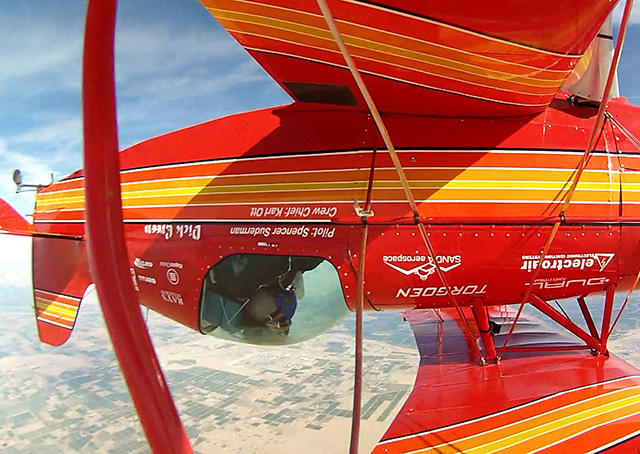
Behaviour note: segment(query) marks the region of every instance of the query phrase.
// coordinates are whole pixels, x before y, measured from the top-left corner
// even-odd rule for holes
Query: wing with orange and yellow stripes
[[[592,356],[568,351],[551,353],[505,353],[499,363],[480,366],[470,343],[475,341],[465,334],[456,313],[443,311],[441,320],[431,311],[409,311],[408,315],[420,351],[421,359],[414,389],[401,410],[373,452],[377,454],[386,453],[518,453],[594,453],[612,449],[616,452],[637,452],[640,445],[640,371],[614,356]],[[573,340],[533,318],[525,316],[519,323],[511,342],[520,346],[567,345]],[[512,321],[514,313],[493,314],[492,319],[504,327]],[[508,329],[502,329],[502,335],[495,335],[495,342],[499,345]]]
[[[398,0],[329,0],[328,4],[345,43],[380,110],[422,114],[463,116],[522,115],[541,111],[548,105],[572,72],[585,70],[584,55],[615,3],[608,0],[566,0],[562,2],[551,0],[502,0],[487,2],[464,0],[441,2],[410,2]],[[316,1],[286,0],[201,0],[204,6],[295,100],[357,109],[365,106]]]

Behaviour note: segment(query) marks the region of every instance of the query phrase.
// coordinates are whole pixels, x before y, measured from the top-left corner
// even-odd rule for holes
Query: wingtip
[[[12,234],[13,235],[32,236],[34,232],[34,227],[8,203],[2,199],[0,199],[0,233]]]

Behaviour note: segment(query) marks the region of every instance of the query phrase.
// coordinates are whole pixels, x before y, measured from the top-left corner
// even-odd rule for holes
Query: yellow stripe
[[[454,30],[459,33],[513,48],[518,55],[522,54],[521,49],[525,49],[529,52],[563,58],[578,59],[580,55],[575,55],[541,49],[523,44],[469,30],[453,25],[440,22],[415,15],[413,15],[375,5],[361,3],[357,1],[343,0],[346,2],[354,4],[361,7],[380,10],[389,13],[406,17],[410,19],[428,24],[437,28],[443,28]],[[271,4],[242,0],[233,0],[232,3],[236,3],[267,8],[273,10],[297,14],[302,17],[324,20],[322,16],[318,14]],[[556,71],[543,68],[535,67],[490,57],[484,57],[496,61],[524,67],[537,70]],[[394,34],[387,30],[380,30],[344,20],[338,18],[337,22],[341,24],[347,24],[391,34]],[[214,9],[214,7],[204,6],[209,10]],[[418,41],[422,41],[415,38],[407,37]],[[455,48],[450,49],[466,52]],[[447,46],[441,46],[447,48]]]
[[[57,302],[53,302],[40,298],[36,298],[36,306],[39,308],[44,310],[50,308],[61,312],[67,314],[75,315],[78,311],[78,307],[70,307],[69,305],[63,304]]]
[[[191,197],[210,195],[262,193],[277,192],[302,192],[326,190],[362,190],[366,188],[368,182],[360,181],[354,182],[314,183],[241,185],[225,186],[197,186],[142,190],[124,192],[122,196],[123,200],[131,200],[141,198],[152,198]],[[440,191],[457,190],[475,190],[486,191],[503,190],[526,191],[546,191],[565,192],[567,185],[566,181],[551,182],[547,181],[488,181],[484,180],[468,181],[454,180],[411,180],[410,187],[417,190],[426,189],[432,189]],[[607,182],[584,182],[577,185],[577,191],[604,192],[618,192],[618,187]],[[85,197],[61,197],[40,202],[41,207],[49,207],[57,204],[68,205],[83,203]],[[374,183],[374,189],[401,189],[401,185],[396,181],[383,181],[379,180]]]
[[[75,320],[78,310],[73,311],[49,304],[40,302],[36,302],[37,314],[44,314],[64,319],[72,322]]]
[[[551,96],[557,92],[557,88],[561,86],[562,81],[556,85],[555,90],[548,89],[548,93],[542,92],[533,93],[520,90],[510,89],[494,85],[483,84],[469,80],[465,80],[445,75],[441,73],[431,72],[419,69],[414,66],[410,66],[402,65],[384,60],[380,60],[360,55],[356,55],[361,59],[367,60],[373,62],[404,69],[453,81],[473,86],[480,87],[507,93],[514,93],[529,96]],[[416,86],[430,88],[450,93],[473,97],[472,98],[514,105],[529,106],[540,106],[547,105],[547,103],[520,103],[488,97],[479,96],[465,91],[443,88],[442,86],[433,84],[429,85],[405,78],[392,77],[389,73],[376,72],[371,70],[361,69],[362,73],[410,84]],[[342,64],[335,64],[326,60],[314,59],[304,55],[287,53],[260,48],[248,47],[245,49],[302,59],[323,64],[327,64],[342,68],[347,68],[347,66]],[[230,29],[230,31],[247,35],[264,38],[311,48],[329,51],[328,49],[321,48],[302,43],[244,31],[240,32]]]
[[[455,185],[460,181],[481,181],[488,185],[492,185],[501,181],[508,181],[516,183],[535,182],[556,182],[563,183],[568,182],[573,173],[573,169],[565,169],[533,168],[529,169],[509,168],[487,168],[444,167],[440,168],[408,168],[406,172],[412,181],[450,182]],[[155,186],[161,189],[201,188],[218,186],[222,187],[241,186],[243,183],[237,184],[232,180],[241,180],[247,177],[258,180],[256,185],[268,186],[275,183],[263,183],[259,181],[260,177],[268,178],[281,174],[284,181],[288,175],[298,175],[294,172],[280,174],[276,173],[259,173],[248,175],[213,175],[201,177],[187,177],[179,179],[165,179],[129,182],[122,184],[123,194],[133,193],[140,190],[136,188],[142,185],[144,191],[149,186]],[[84,190],[80,188],[64,190],[38,194],[38,202],[42,203],[53,200],[68,199],[72,201],[81,201],[84,197]],[[615,173],[611,175],[607,170],[594,170],[590,169],[583,174],[580,184],[591,183],[611,184],[612,175],[616,181],[619,174]],[[379,168],[375,172],[383,178],[390,175],[392,169]],[[622,181],[625,187],[633,188],[640,187],[640,177],[637,182]],[[342,180],[342,184],[360,184],[363,180]],[[330,184],[332,181],[318,181],[310,184]],[[281,184],[293,184],[284,182]],[[424,176],[433,177],[428,179]]]
[[[508,452],[522,452],[522,447],[516,445],[527,441],[534,440],[536,436],[557,432],[553,440],[537,449],[546,447],[566,439],[571,435],[579,433],[583,430],[581,427],[570,427],[592,420],[605,419],[604,422],[624,416],[630,416],[640,411],[640,397],[635,396],[620,402],[601,406],[582,413],[581,417],[568,417],[562,422],[549,423],[530,431],[526,437],[497,451],[493,448],[485,449],[476,452],[489,453],[493,453],[508,450]],[[497,445],[503,444],[504,440],[501,440]],[[472,453],[477,450],[472,449],[468,452]],[[543,427],[550,430],[542,430]]]
[[[356,0],[342,0],[363,7],[380,10],[392,14],[398,15],[434,25],[440,27],[452,29],[462,33],[478,37],[485,40],[497,42],[506,45],[514,47],[527,49],[528,51],[560,57],[579,58],[581,55],[566,54],[559,52],[541,49],[523,44],[513,42],[503,39],[468,30],[452,25],[413,15],[399,11],[397,11],[377,5],[362,3]]]
[[[36,302],[40,302],[44,304],[47,304],[54,305],[63,309],[74,311],[78,310],[79,306],[60,301],[54,301],[40,296],[36,296]]]
[[[122,195],[123,200],[131,200],[139,198],[152,198],[190,197],[212,195],[261,193],[266,195],[271,192],[299,192],[329,190],[351,191],[366,189],[367,181],[336,181],[334,182],[278,183],[243,184],[212,186],[172,186],[170,181],[164,188],[132,190],[124,191]],[[477,190],[484,191],[505,190],[528,191],[548,191],[565,192],[568,180],[559,179],[555,181],[525,180],[469,180],[458,177],[450,180],[411,180],[410,185],[412,189],[434,189],[439,191],[458,190]],[[589,181],[585,180],[578,184],[577,191],[606,192],[618,192],[619,186],[608,181]],[[74,197],[58,197],[40,200],[38,206],[42,208],[80,204],[84,202],[84,195]],[[374,184],[374,189],[401,189],[399,182],[391,180],[377,180]],[[634,186],[634,190],[640,190],[640,185]],[[594,180],[599,178],[590,178]]]
[[[497,430],[493,430],[454,440],[424,449],[412,451],[408,454],[428,453],[432,452],[442,454],[450,452],[456,453],[462,450],[466,453],[492,453],[504,450],[539,436],[563,429],[552,443],[568,437],[572,433],[567,431],[568,427],[588,420],[606,413],[611,412],[640,404],[640,396],[637,391],[638,386],[631,388],[613,391],[588,400],[576,402],[537,416],[502,427]],[[569,415],[544,423],[538,420],[565,412],[569,410],[573,412]],[[496,440],[480,445],[474,445],[474,440],[489,435]],[[533,426],[507,436],[506,432],[512,432],[524,426]],[[587,409],[575,412],[575,406],[583,407],[587,405]],[[598,405],[593,403],[604,400],[605,402]]]
[[[553,94],[562,83],[565,77],[570,71],[563,72],[555,79],[543,79],[531,76],[525,77],[512,73],[491,69],[473,64],[390,45],[360,37],[344,34],[343,37],[347,45],[353,48],[377,52],[381,54],[404,58],[492,80],[498,80],[526,86],[554,89],[547,92],[540,91],[523,93],[532,95]],[[231,21],[231,23],[246,23],[261,26],[266,29],[270,28],[292,32],[302,35],[321,39],[327,42],[326,51],[337,52],[333,38],[328,30],[282,20],[261,16],[217,9],[211,9],[215,17],[230,31],[240,33],[247,33],[247,31],[227,25],[224,21]],[[384,59],[380,60],[361,55],[352,50],[353,56],[402,67],[437,76],[449,78],[461,82],[509,91],[516,91],[490,85],[485,85],[462,79],[444,76],[443,74],[422,71],[411,65],[405,66],[396,64]],[[280,40],[267,32],[266,37]],[[298,44],[299,40],[293,43]]]
[[[561,83],[570,71],[566,70],[559,71],[553,78],[540,78],[532,76],[526,76],[511,72],[503,71],[411,49],[392,45],[362,37],[343,34],[344,40],[350,47],[408,59],[490,79],[507,81],[520,84],[539,87],[554,87]],[[288,21],[244,13],[221,10],[213,10],[217,19],[231,32],[246,34],[284,41],[338,53],[331,35],[327,30]],[[225,25],[224,22],[234,23],[245,23],[261,26],[265,29],[269,28],[286,31],[327,41],[328,46],[319,48],[310,44],[297,41],[289,41],[271,34],[262,35],[242,29],[238,29]],[[455,48],[450,48],[426,41],[419,41],[424,45],[443,48],[452,53],[463,52],[467,55],[480,59],[485,59],[482,55],[465,52]],[[383,63],[391,63],[387,60],[380,60],[362,55],[352,51],[353,56]],[[357,24],[345,22],[357,28],[365,28]],[[544,70],[534,69],[536,74],[541,74]],[[413,66],[407,66],[411,69],[418,70]],[[510,62],[504,61],[505,67]]]

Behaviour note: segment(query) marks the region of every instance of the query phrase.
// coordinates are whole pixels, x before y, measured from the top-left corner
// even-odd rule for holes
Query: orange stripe
[[[549,61],[562,60],[576,60],[578,56],[567,56],[558,54],[550,55],[535,48],[518,45],[502,39],[488,37],[453,26],[446,26],[435,21],[404,16],[400,17],[389,11],[377,11],[376,16],[394,16],[394,20],[386,23],[390,26],[395,25],[403,32],[399,34],[390,29],[383,29],[367,26],[368,16],[372,13],[367,7],[360,8],[366,14],[358,18],[363,23],[351,23],[344,19],[336,19],[341,31],[346,34],[361,35],[376,40],[395,44],[403,43],[403,47],[416,46],[413,50],[417,50],[428,44],[444,46],[449,49],[473,54],[484,61],[497,60],[501,63],[521,68],[521,66],[509,60],[498,58],[491,59],[475,54],[478,48],[483,48],[483,54],[504,56],[513,55],[521,59],[528,54],[545,57],[548,61],[533,69],[544,71],[550,67]],[[256,2],[249,2],[233,0],[200,0],[207,9],[220,9],[284,20],[322,29],[327,29],[325,19],[316,11],[304,11]],[[410,24],[422,33],[422,36],[404,36],[407,28],[402,24]],[[458,47],[452,49],[452,43]],[[572,65],[567,65],[569,71]]]
[[[34,293],[36,297],[51,302],[60,302],[71,306],[78,307],[80,303],[81,298],[78,298],[66,295],[57,294],[38,289],[34,289]]]
[[[72,329],[74,323],[62,318],[51,315],[46,313],[37,314],[37,319],[44,322],[53,322],[56,324],[69,329]]]
[[[363,41],[360,36],[352,37],[344,35],[344,39],[353,57],[396,66],[407,70],[495,89],[500,89],[533,96],[554,95],[562,84],[567,73],[555,74],[553,79],[543,79],[538,77],[538,73],[530,69],[525,75],[509,72],[505,64],[494,69],[496,65],[478,66],[470,59],[458,60],[455,53],[446,54],[442,51],[437,55],[405,48],[394,48],[381,41],[370,43]],[[327,63],[343,65],[334,43],[327,31],[327,37],[318,37],[310,35],[301,30],[284,29],[273,26],[233,20],[218,16],[217,18],[226,29],[233,33],[261,37],[310,47],[335,53],[335,58],[330,58]],[[313,57],[311,49],[302,49],[300,57]],[[367,63],[364,62],[360,69],[367,71]],[[322,61],[322,57],[314,56]]]
[[[451,453],[465,451],[476,452],[472,448],[486,445],[486,449],[477,452],[515,452],[528,452],[559,441],[586,428],[628,415],[640,409],[638,382],[636,378],[629,378],[620,381],[568,392],[505,412],[454,426],[378,444],[377,452],[425,452]],[[581,411],[588,411],[600,405],[611,403],[613,407],[624,405],[626,398],[632,405],[601,414],[596,414],[581,420],[571,422],[549,432],[501,449],[499,443],[509,444],[508,436],[517,440],[516,434],[526,438],[526,431],[531,431],[545,424],[556,422],[563,418],[569,418]],[[627,389],[623,387],[632,384],[637,387]],[[490,447],[492,442],[497,443]]]

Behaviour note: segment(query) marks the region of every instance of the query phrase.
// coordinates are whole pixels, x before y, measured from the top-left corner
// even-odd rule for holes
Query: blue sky
[[[221,27],[197,0],[164,0],[160,2],[137,0],[120,2],[116,38],[116,63],[120,144],[124,147],[153,136],[231,113],[289,102],[289,98]],[[85,1],[19,1],[0,0],[0,62],[0,158],[0,166],[5,176],[0,175],[0,197],[7,197],[25,207],[20,199],[30,199],[27,212],[32,208],[30,197],[15,197],[10,176],[12,168],[21,168],[26,180],[46,183],[51,172],[57,179],[81,167],[81,58],[85,8]]]
[[[116,40],[116,62],[120,145],[125,147],[149,137],[231,113],[288,102],[289,98],[217,23],[197,0],[122,0],[119,7]],[[51,172],[57,178],[81,167],[81,126],[80,107],[82,35],[86,1],[40,0],[0,0],[0,7],[3,13],[0,17],[0,67],[0,169],[6,169],[5,176],[0,175],[0,198],[12,194],[11,169],[19,167],[29,181],[46,182]],[[640,102],[640,77],[634,69],[640,65],[640,6],[634,12],[635,25],[631,27],[620,72],[622,93],[635,102]]]
[[[153,136],[231,113],[290,102],[289,98],[222,28],[197,0],[120,0],[116,38],[116,63],[120,144],[124,147]],[[26,214],[33,209],[33,195],[16,193],[10,176],[13,168],[21,168],[27,182],[47,183],[52,172],[57,179],[82,167],[81,109],[81,69],[82,38],[86,2],[78,0],[0,0],[0,152],[0,196]],[[636,6],[620,69],[621,92],[632,102],[640,104],[640,8]]]

